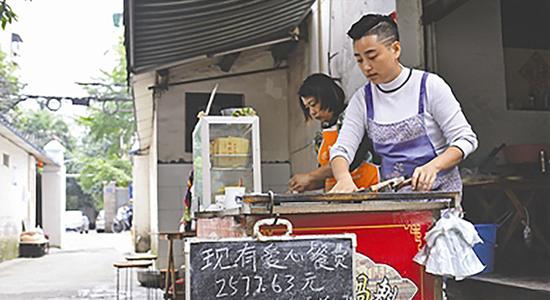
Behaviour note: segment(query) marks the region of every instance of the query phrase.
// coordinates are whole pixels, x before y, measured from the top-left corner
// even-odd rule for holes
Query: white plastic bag
[[[465,278],[476,274],[482,271],[485,267],[473,251],[473,246],[482,241],[474,227],[471,223],[460,218],[455,213],[446,213],[438,220],[433,228],[427,232],[425,238],[426,244],[414,258],[414,261],[426,267],[426,272],[437,275],[455,277],[456,280],[461,280]]]

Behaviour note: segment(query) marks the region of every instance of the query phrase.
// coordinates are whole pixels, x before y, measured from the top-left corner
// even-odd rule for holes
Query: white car
[[[80,211],[65,211],[64,216],[65,231],[74,231],[82,233],[88,233],[89,227],[89,219]]]
[[[95,222],[95,226],[96,232],[100,233],[105,231],[105,212],[104,210],[100,210],[96,218]]]

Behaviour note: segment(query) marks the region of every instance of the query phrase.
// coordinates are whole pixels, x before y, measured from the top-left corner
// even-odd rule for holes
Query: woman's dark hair
[[[392,43],[395,41],[399,41],[399,37],[398,28],[396,23],[391,16],[375,14],[369,14],[364,16],[358,21],[354,23],[347,33],[355,42],[365,36],[376,35],[378,41],[384,40],[388,43]]]
[[[343,90],[335,81],[335,80],[325,74],[317,73],[309,76],[304,80],[298,91],[300,106],[304,114],[306,121],[311,119],[308,108],[306,108],[301,98],[304,97],[313,97],[321,104],[321,110],[327,110],[333,113],[335,118],[343,112],[345,108],[345,95]]]

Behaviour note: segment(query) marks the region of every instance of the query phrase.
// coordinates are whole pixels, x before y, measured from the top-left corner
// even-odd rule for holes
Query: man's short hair
[[[376,35],[378,41],[383,41],[386,43],[392,43],[395,41],[399,41],[399,35],[397,25],[391,17],[386,15],[374,14],[369,14],[364,16],[358,21],[353,25],[347,33],[354,41],[358,40],[365,36]]]

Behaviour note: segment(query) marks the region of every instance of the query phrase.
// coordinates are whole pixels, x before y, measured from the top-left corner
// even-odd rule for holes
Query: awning
[[[125,0],[125,43],[127,54],[129,72],[136,73],[158,69],[164,66],[201,56],[214,54],[291,37],[293,31],[306,16],[315,0],[189,0]]]

